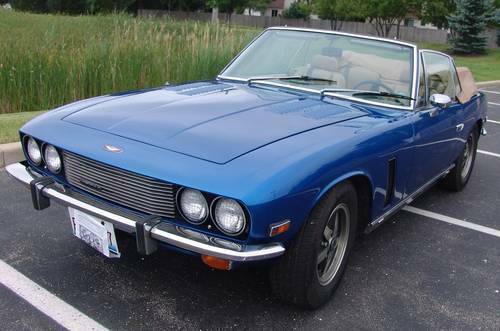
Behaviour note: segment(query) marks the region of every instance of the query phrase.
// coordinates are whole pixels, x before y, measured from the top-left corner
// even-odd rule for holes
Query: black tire
[[[450,172],[441,182],[441,186],[446,189],[453,191],[461,191],[465,187],[469,180],[471,176],[474,166],[477,150],[479,134],[479,131],[477,127],[474,127],[472,131],[469,133],[467,141],[462,152],[459,157],[455,162],[455,166]]]
[[[285,253],[270,270],[270,280],[274,294],[284,301],[308,309],[316,309],[328,301],[342,278],[357,233],[358,203],[355,189],[350,182],[345,182],[338,185],[328,192],[315,207],[304,225]],[[328,257],[324,259],[324,274],[320,270],[323,263],[319,264],[320,256],[324,256],[325,250]],[[332,269],[327,269],[330,259],[336,266]],[[328,230],[331,237],[328,243],[325,234]],[[332,239],[336,234],[338,231],[338,239]],[[329,254],[332,249],[334,257]],[[320,282],[323,277],[323,284]],[[330,230],[333,225],[334,230]]]

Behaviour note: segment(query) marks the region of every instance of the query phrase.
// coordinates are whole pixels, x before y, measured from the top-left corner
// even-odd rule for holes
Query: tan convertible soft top
[[[463,104],[470,100],[472,96],[476,95],[478,92],[473,76],[470,70],[466,67],[458,67],[457,72],[460,82],[461,88],[461,92],[457,96],[458,100]]]

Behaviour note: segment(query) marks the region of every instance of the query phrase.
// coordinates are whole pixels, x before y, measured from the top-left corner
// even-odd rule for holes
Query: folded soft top
[[[457,96],[459,100],[462,104],[468,101],[475,95],[478,93],[478,90],[471,72],[468,67],[457,67],[457,73],[460,81],[461,87],[461,92]]]

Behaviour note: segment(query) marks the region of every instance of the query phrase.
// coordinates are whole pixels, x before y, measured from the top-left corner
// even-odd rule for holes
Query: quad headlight
[[[180,202],[180,208],[183,215],[188,221],[195,224],[199,224],[205,221],[209,213],[208,203],[202,193],[199,191],[191,189],[183,189],[180,193],[179,204]]]
[[[229,235],[237,235],[241,233],[244,229],[246,224],[246,219],[244,210],[238,202],[232,199],[224,198],[220,198],[216,200],[215,205],[213,217],[216,224],[219,229],[223,232]]]
[[[46,145],[44,149],[44,160],[48,169],[53,173],[59,173],[62,167],[62,162],[59,154],[57,150],[54,146],[50,145]]]
[[[42,154],[39,146],[37,142],[31,137],[29,137],[27,141],[25,146],[26,150],[26,152],[30,160],[37,165],[40,165],[42,161]]]

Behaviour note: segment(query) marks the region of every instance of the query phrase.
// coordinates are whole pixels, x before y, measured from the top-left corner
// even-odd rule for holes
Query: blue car
[[[272,290],[283,300],[307,308],[316,308],[327,302],[342,277],[357,234],[372,231],[436,182],[453,191],[462,190],[472,173],[479,136],[485,133],[487,103],[484,95],[478,92],[468,68],[456,68],[450,56],[401,41],[321,30],[276,27],[267,29],[254,40],[213,80],[112,94],[76,102],[50,111],[27,123],[19,132],[27,161],[7,166],[8,173],[30,188],[34,207],[38,210],[47,208],[52,200],[68,207],[74,234],[108,257],[119,257],[120,233],[135,235],[138,253],[148,255],[161,247],[199,256],[210,267],[227,270],[246,264],[268,262]]]

